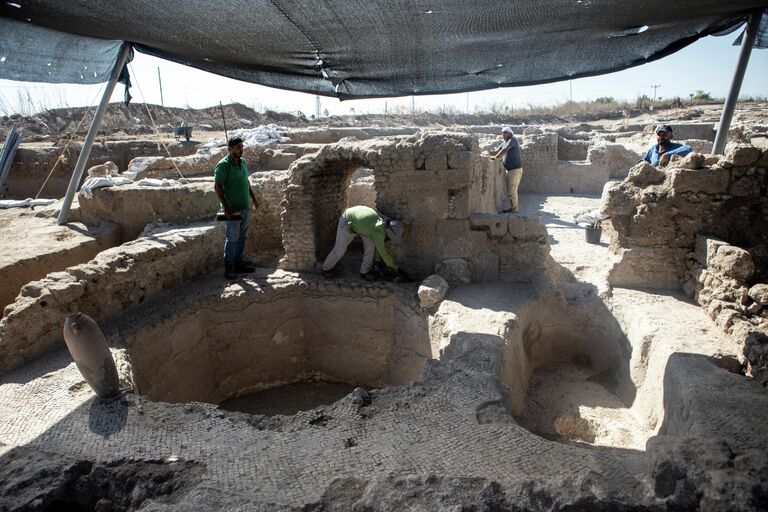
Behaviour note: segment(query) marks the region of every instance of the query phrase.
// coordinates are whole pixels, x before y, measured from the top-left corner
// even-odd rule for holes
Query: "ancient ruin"
[[[213,220],[219,206],[213,187],[212,167],[226,152],[213,131],[190,142],[158,142],[124,134],[94,150],[89,175],[128,182],[79,193],[69,225],[55,224],[70,164],[57,170],[41,196],[58,200],[47,207],[0,209],[0,307],[0,510],[256,510],[260,511],[359,510],[766,510],[768,502],[768,119],[766,105],[741,105],[725,155],[711,155],[717,108],[667,112],[677,138],[696,150],[661,169],[639,161],[651,142],[653,120],[647,113],[622,121],[512,123],[524,155],[520,213],[501,214],[502,170],[487,152],[498,143],[499,124],[416,127],[263,127],[268,136],[245,144],[251,184],[259,201],[245,253],[258,269],[231,282],[222,276],[223,224]],[[357,272],[363,249],[353,243],[336,278],[323,277],[318,266],[332,247],[339,213],[353,204],[366,204],[403,221],[406,236],[392,255],[416,282],[364,281]],[[108,401],[94,396],[63,344],[63,322],[76,311],[90,315],[105,331],[120,376],[121,395]],[[64,145],[40,140],[22,147],[3,190],[4,198],[23,199],[38,192]],[[575,216],[587,209],[607,214],[600,244],[588,244]]]

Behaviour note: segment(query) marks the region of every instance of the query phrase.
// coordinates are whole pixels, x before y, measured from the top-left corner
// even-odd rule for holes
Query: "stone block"
[[[466,151],[456,151],[448,154],[448,169],[465,169],[469,166],[471,152]]]
[[[425,161],[424,166],[426,170],[435,170],[440,171],[448,169],[448,156],[445,154],[440,154],[430,153],[425,156]]]
[[[665,172],[645,161],[639,162],[630,169],[627,176],[626,181],[635,184],[640,187],[644,187],[648,185],[659,184],[665,180],[666,176]]]
[[[469,221],[472,230],[480,231],[484,231],[492,238],[501,239],[508,234],[508,222],[509,216],[505,214],[471,214]]]
[[[428,309],[434,307],[440,303],[447,292],[449,288],[448,282],[438,275],[433,274],[427,277],[420,285],[417,292],[422,308]]]
[[[435,273],[451,284],[471,283],[471,271],[470,266],[467,260],[463,258],[451,258],[443,261],[436,266]]]
[[[119,172],[118,166],[112,161],[108,161],[102,164],[93,166],[87,170],[88,176],[103,177],[113,175],[117,175]]]
[[[734,166],[748,166],[753,165],[757,162],[761,155],[761,150],[751,145],[742,143],[732,143],[727,144],[725,152],[725,156],[728,161],[732,162]]]
[[[715,237],[706,235],[697,235],[694,253],[694,257],[697,262],[706,268],[709,266],[710,259],[713,258],[716,253],[719,246],[728,245],[727,243]]]
[[[639,197],[636,193],[638,189],[622,182],[609,182],[604,188],[601,200],[601,210],[612,217],[632,215],[640,201]]]
[[[682,158],[674,164],[674,168],[681,168],[685,169],[694,170],[703,169],[705,160],[706,159],[704,155],[700,153],[692,152]]]
[[[760,195],[760,185],[756,176],[742,176],[733,180],[733,181],[728,189],[729,194],[736,197],[746,197],[752,195]]]
[[[508,218],[508,230],[507,237],[515,241],[519,240],[545,242],[547,238],[547,232],[545,226],[541,223],[541,219],[537,216],[533,217],[518,215],[513,215]]]
[[[714,257],[709,257],[709,264],[723,274],[734,279],[745,282],[749,280],[753,275],[755,271],[755,266],[751,256],[746,250],[731,245],[723,244],[718,247]]]
[[[761,284],[756,284],[749,289],[748,293],[749,297],[753,299],[757,303],[763,306],[768,306],[768,284]]]
[[[670,180],[671,186],[676,193],[693,192],[711,194],[718,194],[727,192],[730,176],[730,171],[721,167],[713,167],[695,170],[678,168],[670,169]]]

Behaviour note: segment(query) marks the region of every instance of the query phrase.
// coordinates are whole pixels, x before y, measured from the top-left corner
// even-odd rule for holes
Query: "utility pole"
[[[572,115],[573,113],[573,98],[572,85],[572,81],[573,80],[569,79],[570,98],[569,107],[569,114]]]
[[[316,113],[315,118],[318,119],[320,118],[321,107],[321,103],[320,96],[318,95],[316,95]]]
[[[651,86],[654,90],[653,99],[654,104],[656,100],[657,88],[661,87],[661,85],[653,85]]]
[[[385,101],[384,110],[384,115],[387,116],[388,112],[388,103],[389,102]]]
[[[467,114],[470,114],[470,94],[471,93],[467,92],[466,99],[466,110]]]
[[[160,68],[158,65],[157,69],[159,86],[160,92],[161,102],[161,106],[164,106],[163,91],[161,77]]]
[[[412,96],[412,115],[415,115],[415,96]]]

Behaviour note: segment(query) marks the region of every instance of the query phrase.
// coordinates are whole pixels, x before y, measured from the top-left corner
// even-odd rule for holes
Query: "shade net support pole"
[[[762,14],[762,9],[757,9],[752,11],[747,24],[746,34],[742,39],[742,43],[739,57],[732,81],[730,89],[724,105],[712,150],[712,154],[723,154],[727,142],[729,129],[749,59],[751,55],[752,48],[755,42]]]
[[[71,178],[68,187],[58,218],[58,224],[62,225],[67,223],[69,212],[73,199],[81,180],[97,132],[119,77],[130,53],[131,45],[125,41],[122,46],[121,50],[106,86],[99,105],[95,113],[87,134],[85,139]]]

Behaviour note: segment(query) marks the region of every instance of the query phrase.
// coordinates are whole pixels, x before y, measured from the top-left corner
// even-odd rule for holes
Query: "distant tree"
[[[594,100],[595,103],[602,104],[606,104],[615,103],[615,99],[612,97],[599,97]]]
[[[696,90],[695,94],[693,95],[692,99],[697,100],[711,100],[712,98],[710,93],[702,90]]]
[[[643,94],[643,95],[637,97],[635,104],[635,107],[638,108],[642,109],[646,109],[650,107],[652,102],[650,97],[646,96],[648,95]]]

